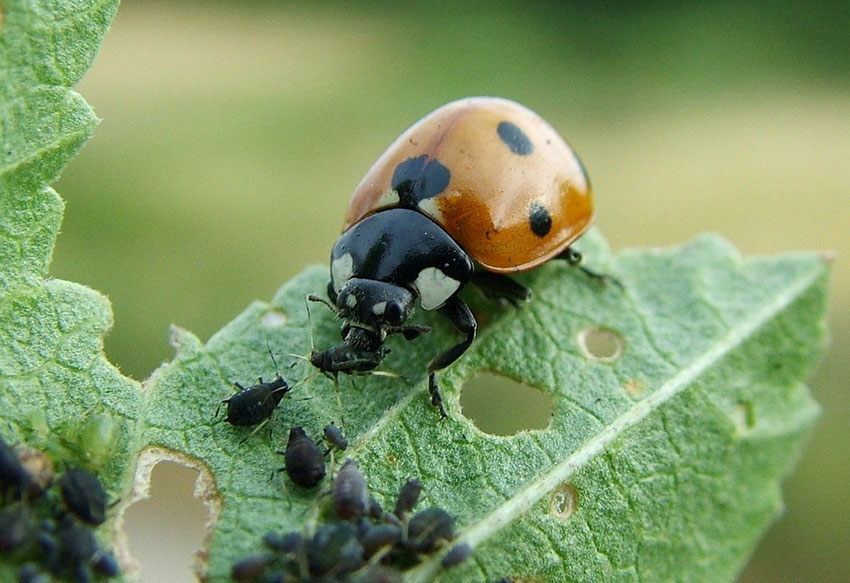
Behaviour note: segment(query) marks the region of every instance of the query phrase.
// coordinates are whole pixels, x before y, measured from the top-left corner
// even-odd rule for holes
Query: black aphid
[[[428,553],[437,549],[442,543],[453,540],[455,536],[455,521],[445,510],[438,508],[429,508],[415,514],[408,523],[406,546],[412,551],[418,553]]]
[[[473,550],[471,546],[465,542],[463,542],[456,545],[445,555],[441,561],[441,566],[445,568],[449,568],[457,565],[465,561],[471,557]]]
[[[23,465],[15,449],[0,437],[0,486],[2,487],[3,493],[10,492],[17,496],[26,494],[29,495],[32,487],[33,479],[31,475]]]
[[[269,419],[286,393],[290,391],[292,387],[283,379],[278,371],[275,377],[271,382],[264,382],[261,376],[257,383],[247,388],[237,382],[233,384],[240,390],[236,394],[222,401],[216,411],[216,418],[220,411],[221,404],[226,404],[225,421],[235,426],[253,426],[264,422]],[[268,349],[269,354],[276,368],[280,368],[269,346]]]
[[[92,525],[100,525],[105,521],[108,496],[99,479],[88,471],[81,469],[71,469],[64,473],[58,480],[62,497],[67,509],[81,520]]]
[[[368,513],[369,517],[375,520],[381,520],[384,516],[384,512],[382,507],[376,498],[370,495],[369,502],[369,508]]]
[[[332,423],[324,426],[323,433],[326,441],[332,446],[340,450],[345,450],[348,446],[348,441],[337,426]]]
[[[364,548],[365,556],[370,558],[383,548],[393,546],[400,542],[402,537],[402,530],[400,526],[388,524],[377,524],[369,527],[361,537],[361,542]]]
[[[258,383],[247,388],[238,383],[234,383],[240,390],[234,395],[220,402],[227,405],[224,420],[233,425],[240,426],[252,426],[260,423],[268,419],[277,407],[285,394],[290,390],[290,386],[278,373],[273,381],[265,382],[259,377]],[[217,417],[220,409],[220,405],[216,412]]]
[[[357,520],[366,515],[369,509],[369,494],[365,479],[362,473],[354,460],[348,458],[337,473],[333,486],[333,501],[334,509],[338,517],[345,520]]]
[[[304,540],[301,534],[297,532],[284,533],[270,532],[264,535],[263,540],[264,544],[272,550],[286,554],[290,554],[298,552],[304,547]]]
[[[33,536],[36,530],[32,517],[27,507],[23,504],[19,502],[9,505],[0,512],[0,551],[10,551],[19,548],[29,541]]]
[[[397,517],[401,519],[415,507],[419,500],[422,489],[422,484],[417,478],[407,480],[400,490],[394,512]]]
[[[231,577],[238,582],[258,580],[273,561],[276,556],[272,553],[262,553],[249,556],[234,563],[231,568]]]
[[[17,580],[18,583],[51,583],[52,579],[49,574],[45,573],[34,563],[26,563],[18,569]]]
[[[119,564],[113,554],[107,551],[99,550],[95,557],[93,564],[94,569],[107,577],[112,577],[117,576],[120,572]]]
[[[320,449],[301,427],[295,427],[290,430],[287,446],[284,452],[286,465],[284,470],[293,482],[300,486],[307,488],[313,487],[323,479],[326,473],[324,456]]]
[[[51,550],[49,559],[50,569],[54,575],[62,576],[67,573],[71,573],[79,583],[88,583],[92,580],[91,565],[97,558],[99,550],[92,528],[86,525],[71,520],[65,522],[58,532],[57,546]]]
[[[317,529],[307,550],[310,572],[316,576],[331,574],[337,575],[351,572],[364,565],[364,552],[363,547],[357,537],[357,529],[353,524],[346,522],[334,522],[320,525]]]

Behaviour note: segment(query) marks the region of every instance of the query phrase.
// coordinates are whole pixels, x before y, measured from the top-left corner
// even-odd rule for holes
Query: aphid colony
[[[95,536],[95,529],[105,521],[108,502],[108,496],[98,478],[84,469],[69,469],[57,476],[52,463],[44,453],[23,445],[13,447],[0,438],[0,559],[5,562],[19,565],[18,583],[47,583],[51,581],[67,581],[79,583],[89,583],[96,577],[112,577],[119,574],[119,567],[113,555],[107,550],[101,548]]]
[[[301,532],[269,532],[263,538],[264,551],[241,559],[232,565],[230,576],[239,583],[260,582],[264,583],[349,582],[355,583],[386,582],[401,582],[403,571],[419,562],[425,557],[447,547],[456,537],[454,519],[442,508],[430,508],[413,513],[423,488],[418,479],[409,480],[401,487],[394,509],[386,513],[375,498],[369,494],[365,478],[354,460],[348,457],[339,469],[330,488],[330,509],[312,530]],[[446,569],[471,557],[472,549],[467,543],[458,543],[446,553],[441,563]]]

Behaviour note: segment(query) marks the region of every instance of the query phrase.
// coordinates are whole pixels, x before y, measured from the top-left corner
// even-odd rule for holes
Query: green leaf
[[[63,203],[49,185],[90,136],[97,120],[87,103],[70,88],[90,65],[117,7],[117,2],[31,2],[3,0],[0,6],[0,248],[0,432],[9,441],[23,440],[72,466],[84,466],[96,470],[107,488],[117,498],[128,486],[132,464],[131,448],[140,394],[138,384],[123,377],[103,356],[102,337],[113,323],[108,301],[98,293],[77,284],[47,278],[47,271],[63,211]],[[15,566],[0,568],[0,581],[17,580]]]
[[[601,286],[563,264],[549,264],[521,278],[536,294],[528,306],[518,310],[501,308],[469,294],[477,309],[490,311],[489,322],[465,356],[439,376],[451,418],[442,421],[428,401],[424,363],[453,338],[449,325],[432,316],[423,320],[436,331],[416,341],[392,340],[385,366],[408,379],[362,378],[341,381],[345,429],[354,445],[345,453],[360,462],[373,493],[387,507],[408,475],[422,477],[429,504],[447,508],[460,522],[463,538],[476,546],[474,562],[443,572],[433,558],[408,573],[408,581],[492,581],[511,573],[546,580],[650,580],[731,581],[781,506],[778,485],[794,460],[819,410],[802,383],[822,349],[827,266],[821,255],[805,254],[744,260],[718,236],[705,236],[676,249],[609,253],[596,232],[581,241],[588,263],[616,276],[624,286]],[[210,468],[221,497],[221,513],[210,545],[211,580],[223,580],[232,561],[258,550],[260,536],[268,530],[296,530],[324,504],[314,494],[290,485],[288,497],[270,471],[282,463],[274,450],[282,448],[288,426],[303,426],[317,435],[324,424],[340,418],[332,381],[319,377],[297,387],[279,407],[270,441],[264,432],[239,445],[247,430],[212,421],[216,402],[232,393],[227,384],[275,374],[265,342],[276,352],[308,353],[311,345],[303,296],[324,289],[327,268],[311,268],[282,288],[270,304],[255,303],[205,345],[186,331],[176,333],[177,356],[151,383],[145,442],[187,454]],[[462,416],[457,400],[464,382],[482,370],[522,381],[552,396],[555,412],[549,428],[505,437],[484,434]],[[615,359],[589,357],[581,346],[584,331],[602,328],[623,339],[623,353]],[[339,337],[331,313],[320,307],[313,315],[316,346],[327,347]],[[311,373],[306,363],[283,374],[300,379]]]
[[[338,323],[324,306],[313,307],[312,331],[303,297],[326,288],[327,267],[311,267],[283,287],[270,302],[255,302],[205,344],[188,331],[174,329],[175,358],[141,386],[122,376],[102,355],[102,337],[113,321],[105,298],[79,285],[47,278],[47,269],[61,218],[62,203],[48,185],[87,139],[96,120],[88,106],[71,88],[90,64],[116,7],[116,2],[3,2],[0,35],[0,90],[2,163],[0,175],[0,415],[17,437],[73,464],[96,468],[108,489],[122,501],[106,528],[113,529],[157,459],[177,459],[202,470],[206,500],[214,512],[206,570],[210,581],[227,581],[231,562],[259,549],[261,535],[270,530],[297,530],[320,519],[327,500],[273,476],[288,428],[301,425],[314,435],[330,420],[342,424],[373,494],[389,507],[406,477],[419,476],[425,486],[424,506],[442,506],[458,519],[462,539],[475,546],[474,559],[448,572],[439,569],[439,556],[427,558],[406,574],[406,581],[493,581],[508,575],[551,581],[731,581],[781,506],[779,484],[792,465],[819,410],[803,383],[822,351],[828,264],[814,253],[743,259],[720,237],[706,235],[675,249],[609,252],[598,232],[588,233],[579,244],[589,266],[616,277],[623,284],[603,286],[557,261],[518,277],[535,292],[531,302],[520,309],[500,307],[471,290],[465,296],[485,324],[471,349],[439,377],[450,418],[441,421],[428,399],[425,363],[456,338],[451,326],[432,313],[416,316],[435,330],[411,343],[394,337],[384,367],[404,377],[342,378],[339,397],[332,382],[285,353],[301,354],[339,342]],[[552,397],[553,417],[547,428],[503,436],[485,434],[463,415],[458,401],[464,382],[483,370],[521,381]],[[233,393],[233,382],[248,384],[277,372],[266,348],[271,346],[287,379],[302,379],[265,429],[241,443],[250,431],[214,419],[219,402]],[[613,346],[603,352],[588,343],[599,330]],[[0,580],[14,580],[15,568],[0,568]]]

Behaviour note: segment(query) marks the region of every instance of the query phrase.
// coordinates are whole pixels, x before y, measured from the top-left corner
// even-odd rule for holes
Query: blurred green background
[[[380,152],[413,121],[447,101],[470,94],[511,97],[537,111],[565,136],[583,158],[596,191],[597,223],[613,247],[676,245],[707,229],[722,233],[746,254],[818,249],[837,249],[831,313],[832,345],[811,385],[825,411],[796,474],[785,483],[787,513],[770,532],[740,579],[744,582],[850,582],[850,479],[847,382],[850,371],[850,236],[850,2],[739,3],[731,2],[582,2],[575,4],[512,2],[164,2],[124,3],[96,63],[78,88],[103,120],[92,139],[56,186],[68,204],[51,271],[55,277],[82,282],[110,296],[116,323],[106,342],[107,353],[128,374],[142,380],[171,355],[167,329],[172,322],[207,338],[255,299],[268,300],[277,288],[309,263],[325,262],[340,225],[350,192]],[[165,581],[188,580],[172,570]],[[143,580],[156,580],[143,564]]]

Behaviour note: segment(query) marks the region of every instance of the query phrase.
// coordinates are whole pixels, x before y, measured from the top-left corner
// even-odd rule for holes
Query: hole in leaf
[[[286,324],[288,319],[286,314],[282,311],[273,309],[264,313],[261,318],[260,321],[261,326],[268,328],[281,328]]]
[[[753,403],[749,401],[740,401],[732,408],[731,417],[739,433],[740,432],[745,432],[753,429],[755,425],[755,413]]]
[[[579,346],[586,357],[589,359],[607,363],[613,362],[620,358],[623,352],[625,342],[620,334],[608,328],[596,327],[583,329],[578,335],[578,340]]]
[[[123,527],[132,555],[140,564],[140,580],[145,582],[160,581],[195,583],[198,579],[191,569],[197,552],[201,549],[206,525],[210,517],[207,509],[201,501],[193,496],[199,471],[171,462],[161,462],[156,464],[151,473],[150,484],[150,497],[132,505],[124,512]]]
[[[506,436],[515,434],[523,430],[545,429],[549,426],[553,412],[553,405],[551,396],[536,388],[501,375],[489,372],[480,372],[468,379],[464,384],[460,401],[464,415],[471,420],[482,431],[489,434]]]
[[[567,520],[573,515],[577,508],[578,500],[578,492],[572,484],[564,483],[557,487],[553,492],[550,498],[550,513],[557,518],[561,520]]]

